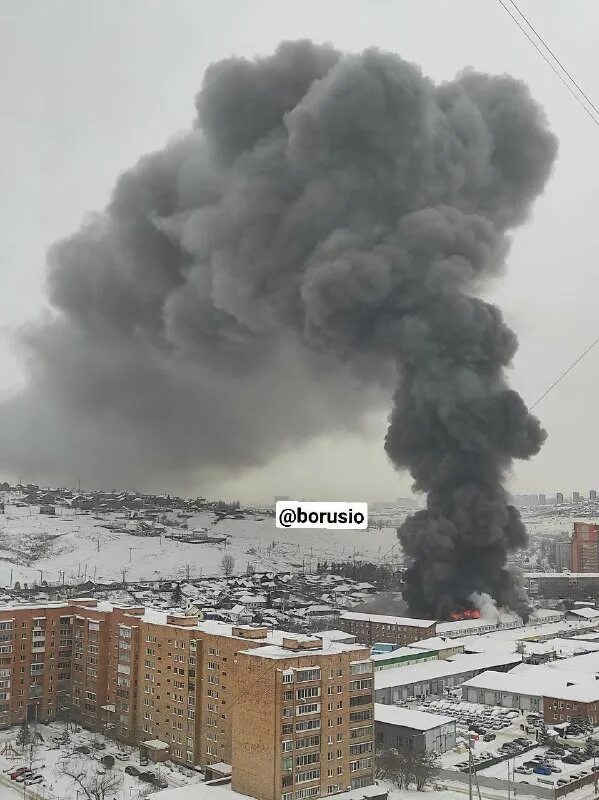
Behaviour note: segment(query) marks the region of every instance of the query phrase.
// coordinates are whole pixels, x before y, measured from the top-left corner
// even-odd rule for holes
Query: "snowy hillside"
[[[126,579],[156,579],[162,577],[185,577],[188,564],[190,578],[220,574],[220,563],[225,551],[235,558],[235,572],[244,572],[249,561],[255,569],[292,570],[315,568],[318,561],[368,558],[377,561],[392,549],[396,559],[399,548],[394,527],[364,531],[278,530],[272,517],[223,520],[215,523],[215,515],[210,512],[197,513],[185,520],[189,529],[206,528],[211,536],[228,536],[225,544],[187,544],[166,538],[176,530],[166,527],[163,535],[154,537],[133,535],[123,530],[128,521],[124,513],[85,514],[61,507],[56,507],[56,516],[41,515],[38,506],[17,506],[7,503],[5,512],[0,518],[0,585],[6,586],[13,582],[60,582],[65,571],[65,583],[80,582],[86,578],[98,581],[120,579],[126,568]]]

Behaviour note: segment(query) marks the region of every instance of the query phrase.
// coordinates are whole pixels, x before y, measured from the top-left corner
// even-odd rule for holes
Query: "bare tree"
[[[121,771],[105,770],[96,771],[87,761],[77,758],[64,758],[58,767],[59,771],[70,779],[73,787],[80,794],[88,800],[109,800],[120,790],[123,780]]]
[[[438,756],[435,752],[425,751],[420,752],[405,748],[397,749],[392,748],[378,752],[376,759],[376,776],[387,780],[397,787],[408,789],[413,783],[418,791],[423,791],[428,784],[433,781],[438,772]]]
[[[227,577],[232,574],[235,564],[235,560],[231,554],[225,554],[222,559],[220,564],[222,573]]]

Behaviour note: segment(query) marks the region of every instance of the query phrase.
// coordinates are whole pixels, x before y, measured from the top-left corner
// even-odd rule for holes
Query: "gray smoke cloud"
[[[525,221],[534,198],[542,191],[556,153],[556,141],[523,82],[467,71],[439,86],[397,55],[370,50],[352,56],[302,40],[283,43],[273,56],[252,61],[234,58],[210,66],[196,101],[197,121],[193,129],[147,157],[119,178],[107,209],[89,217],[77,233],[54,246],[49,255],[48,295],[54,315],[21,336],[30,368],[30,388],[2,406],[3,461],[28,473],[56,474],[60,465],[101,484],[183,482],[203,470],[247,468],[326,430],[355,428],[366,412],[385,405],[396,385],[386,449],[396,467],[410,470],[418,490],[428,492],[428,509],[409,518],[400,534],[412,565],[406,596],[414,612],[443,614],[465,602],[474,591],[488,593],[501,604],[515,606],[518,590],[505,568],[507,553],[525,543],[525,530],[515,510],[507,505],[502,479],[513,458],[527,458],[539,449],[544,433],[506,382],[504,370],[516,350],[516,340],[497,309],[477,297],[484,281],[501,273],[509,243],[505,233]]]

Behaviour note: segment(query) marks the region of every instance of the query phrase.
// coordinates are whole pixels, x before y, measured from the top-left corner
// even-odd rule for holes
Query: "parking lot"
[[[83,780],[110,783],[109,797],[118,800],[137,800],[160,788],[177,787],[199,782],[202,776],[194,771],[168,762],[161,764],[140,764],[139,749],[122,746],[98,734],[86,730],[69,728],[63,722],[37,725],[39,736],[34,738],[34,747],[27,746],[19,756],[14,755],[19,728],[15,728],[0,732],[0,786],[0,796],[17,796],[45,800],[61,800],[77,797],[78,785],[75,779],[66,773],[83,774]],[[80,788],[78,796],[85,796]]]
[[[551,732],[552,744],[538,745],[537,734],[541,728],[540,715],[532,713],[527,715],[508,708],[493,707],[442,699],[426,701],[418,706],[420,710],[452,716],[456,719],[458,748],[442,755],[443,766],[467,773],[469,769],[469,759],[466,743],[471,740],[473,769],[478,775],[506,780],[512,781],[522,784],[534,784],[557,788],[569,786],[573,788],[588,781],[593,785],[595,773],[599,782],[599,748],[596,757],[586,750],[586,740],[592,731],[576,731],[580,735],[563,737],[556,731]]]

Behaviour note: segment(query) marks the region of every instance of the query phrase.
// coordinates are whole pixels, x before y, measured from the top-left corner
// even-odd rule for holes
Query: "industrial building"
[[[433,695],[442,695],[449,689],[457,688],[465,681],[481,672],[491,669],[510,669],[522,662],[522,656],[514,653],[484,653],[471,655],[459,655],[448,661],[432,661],[428,663],[375,671],[375,699],[377,703],[394,704],[405,700]]]
[[[421,649],[413,647],[403,647],[371,656],[375,671],[387,669],[438,660],[438,651]]]
[[[343,630],[356,636],[358,642],[371,645],[377,642],[389,642],[398,646],[410,644],[419,640],[435,636],[437,624],[435,620],[429,620],[413,618],[351,612],[344,612],[338,619]]]
[[[375,708],[375,735],[377,749],[404,748],[418,752],[430,752],[443,753],[456,746],[456,721],[452,717],[376,703]]]

